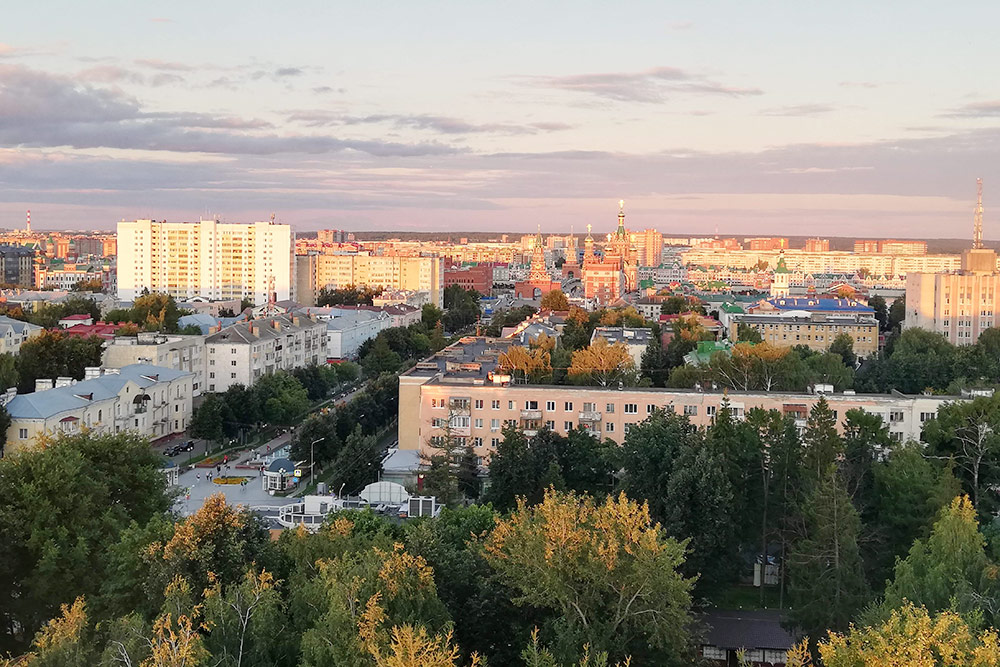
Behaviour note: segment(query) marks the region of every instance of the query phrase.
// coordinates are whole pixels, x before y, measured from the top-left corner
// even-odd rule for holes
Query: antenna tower
[[[983,246],[983,214],[984,210],[982,200],[983,185],[981,178],[977,178],[977,205],[975,211],[974,222],[973,249],[981,249]]]

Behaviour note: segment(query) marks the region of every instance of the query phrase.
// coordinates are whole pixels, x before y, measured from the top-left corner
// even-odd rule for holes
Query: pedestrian
[[[221,474],[221,465],[217,465],[217,473]]]
[[[197,480],[200,484],[201,477],[201,474],[199,473],[197,473]]]
[[[207,481],[210,482],[212,481],[212,474],[213,473],[209,472],[207,474]]]

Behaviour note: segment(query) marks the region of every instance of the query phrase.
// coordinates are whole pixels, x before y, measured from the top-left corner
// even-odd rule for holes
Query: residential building
[[[875,276],[895,276],[917,271],[931,272],[955,270],[960,268],[961,257],[955,254],[893,255],[881,253],[859,253],[842,251],[816,252],[794,249],[779,251],[759,251],[700,247],[681,251],[682,260],[689,270],[694,267],[723,267],[739,269],[753,269],[762,262],[774,267],[778,261],[779,253],[783,253],[787,267],[791,272],[814,273],[846,273],[853,274],[863,269]]]
[[[789,248],[789,243],[787,238],[768,237],[759,237],[755,238],[744,238],[744,246],[751,250],[781,250]]]
[[[119,336],[112,339],[109,345],[105,347],[102,360],[105,368],[121,368],[136,364],[147,364],[192,374],[192,396],[200,396],[205,389],[206,355],[205,335],[193,335],[165,334],[155,332],[141,332],[134,336]]]
[[[44,329],[40,326],[5,316],[0,316],[0,353],[9,353],[14,355],[18,354],[21,344],[33,337],[39,335]]]
[[[313,317],[292,315],[277,315],[267,318],[240,322],[211,333],[206,339],[207,377],[207,392],[224,392],[233,384],[252,385],[261,377],[282,370],[290,371],[297,368],[325,362],[327,339],[327,326]]]
[[[640,369],[642,356],[652,339],[652,330],[647,328],[617,327],[605,327],[601,326],[594,329],[592,333],[591,345],[599,338],[603,338],[610,344],[620,343],[626,346],[629,354],[632,358],[636,369]]]
[[[806,311],[812,313],[845,314],[854,314],[874,316],[874,310],[864,302],[854,299],[814,296],[799,297],[770,298],[746,307],[748,313],[764,314],[769,313],[778,313],[788,311]]]
[[[503,425],[514,425],[531,438],[544,426],[562,434],[579,427],[621,444],[630,429],[657,409],[673,410],[688,417],[695,426],[708,427],[726,402],[739,420],[752,408],[774,409],[794,417],[798,426],[803,429],[809,412],[821,397],[815,393],[715,391],[630,387],[621,389],[586,386],[511,384],[510,377],[497,372],[498,356],[516,342],[468,336],[400,375],[399,414],[401,449],[426,450],[445,436],[445,425],[450,425],[451,434],[474,446],[478,456],[488,456],[501,441]],[[882,418],[895,442],[920,438],[923,423],[935,416],[940,405],[962,399],[956,396],[924,395],[831,393],[825,396],[841,430],[848,409],[861,409]]]
[[[1000,312],[1000,273],[995,272],[996,256],[994,251],[980,248],[966,251],[963,255],[962,270],[957,272],[941,273],[912,273],[907,276],[904,328],[921,328],[945,335],[952,344],[963,345],[975,343],[983,331],[997,325],[997,317]]]
[[[824,252],[830,252],[830,243],[829,239],[815,238],[805,240],[804,251],[809,253]]]
[[[877,352],[879,339],[879,324],[873,315],[851,314],[828,314],[804,311],[785,311],[774,314],[735,314],[730,319],[729,338],[736,341],[739,325],[746,325],[759,332],[763,341],[776,346],[789,346],[804,345],[816,351],[826,352],[838,335],[845,333],[851,336],[854,342],[853,350],[859,358],[867,357]]]
[[[429,293],[431,303],[439,307],[443,307],[444,265],[439,257],[406,256],[400,255],[375,255],[357,252],[340,254],[324,253],[312,253],[295,256],[296,284],[295,299],[304,305],[316,305],[319,291],[325,288],[329,290],[357,285],[390,290],[425,291]]]
[[[631,242],[635,248],[637,262],[640,267],[654,267],[658,266],[662,263],[663,241],[663,236],[655,229],[647,229],[640,232],[632,232],[630,235]]]
[[[17,286],[31,289],[35,285],[33,276],[35,251],[24,246],[0,245],[0,272],[2,272],[2,284],[9,286]]]
[[[258,304],[268,301],[273,293],[278,300],[291,298],[292,286],[292,233],[289,225],[270,222],[257,222],[248,224],[224,223],[214,220],[202,220],[196,223],[138,220],[118,222],[118,294],[120,299],[133,300],[145,290],[169,294],[179,301],[201,296],[211,300],[246,299]]]
[[[326,325],[326,351],[322,361],[337,361],[357,358],[358,350],[363,343],[376,337],[378,333],[393,326],[392,319],[388,313],[380,309],[351,307],[319,307],[305,309],[305,313]]]
[[[3,396],[12,422],[7,431],[7,451],[12,452],[38,444],[40,439],[78,433],[85,429],[99,435],[131,431],[153,440],[182,432],[189,426],[192,412],[192,374],[147,364],[134,364],[118,369],[87,368],[85,380],[77,381],[70,378],[38,379],[34,393]]]
[[[889,239],[885,240],[856,240],[854,244],[854,253],[878,253],[890,255],[927,255],[927,242],[914,240],[900,240]]]

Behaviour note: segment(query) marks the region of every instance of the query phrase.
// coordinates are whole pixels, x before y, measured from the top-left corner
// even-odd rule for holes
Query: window
[[[595,404],[593,403],[584,403],[583,406],[583,411],[586,412],[594,412],[595,410]]]
[[[647,414],[651,414],[655,411],[656,406],[652,404],[647,404],[646,408],[646,412]]]
[[[491,446],[495,448],[499,445],[501,441],[500,440],[499,438],[492,438],[491,441]]]
[[[538,400],[526,400],[524,410],[538,410]]]
[[[478,409],[482,409],[484,406],[484,401],[480,399],[476,399],[478,400],[475,400],[475,408]]]
[[[936,417],[936,413],[932,412],[920,412],[920,423],[924,423]]]
[[[890,431],[889,435],[892,440],[896,442],[903,442],[903,433],[899,431]]]
[[[215,359],[210,359],[209,362],[210,367],[215,365]]]
[[[213,379],[215,378],[215,374],[214,372],[210,372],[209,376],[212,380]]]
[[[500,420],[498,419],[491,419],[490,426],[491,431],[498,431],[500,428]]]
[[[483,419],[478,418],[474,420],[474,424],[475,428],[483,428]]]
[[[514,402],[512,401],[508,401],[508,410],[513,410],[514,408]]]
[[[236,360],[232,360],[231,363],[232,366],[236,366],[237,365],[237,361]]]
[[[889,421],[895,423],[903,421],[903,411],[899,410],[891,410],[889,414]]]
[[[627,436],[630,432],[631,428],[636,425],[633,423],[626,423],[624,426],[624,432]]]
[[[573,430],[573,422],[571,421],[565,421],[564,424],[564,430],[569,431]]]
[[[477,447],[481,447],[483,444],[483,439],[480,437],[477,437],[473,438],[473,446]]]
[[[573,410],[573,403],[571,402],[565,402],[564,405],[564,410],[568,412],[574,411]]]
[[[235,372],[233,373],[231,373],[231,379],[236,379],[237,375]]]
[[[545,423],[545,427],[549,429],[550,430],[554,430],[555,428],[555,422],[552,420],[547,420]]]
[[[547,401],[546,404],[546,408],[544,408],[548,411],[555,411],[556,407],[556,405],[555,401]]]
[[[709,405],[710,406],[706,406],[706,415],[710,417],[715,417],[717,413],[717,406]]]
[[[491,404],[491,408],[494,410],[499,410],[500,408],[500,401],[498,400],[493,400]]]
[[[624,414],[638,414],[638,408],[637,404],[626,403],[624,406]]]
[[[686,416],[695,416],[698,414],[697,405],[685,405],[683,408],[683,414]]]
[[[20,428],[19,431],[19,439],[23,440],[28,438],[28,429],[24,428]]]
[[[606,422],[608,423],[605,423],[605,431],[611,433],[609,432],[614,432],[614,423],[610,422]]]
[[[609,403],[607,404],[606,405],[606,412],[610,414],[614,414],[614,404],[610,403]]]

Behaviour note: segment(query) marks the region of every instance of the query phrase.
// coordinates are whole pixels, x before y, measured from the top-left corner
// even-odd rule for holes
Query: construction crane
[[[977,178],[977,205],[975,211],[974,222],[973,249],[981,249],[983,246],[983,214],[984,210],[982,201],[983,185],[981,178]]]

